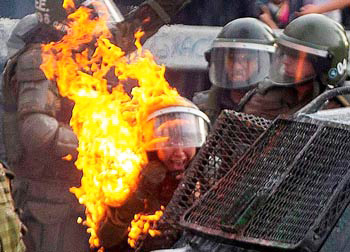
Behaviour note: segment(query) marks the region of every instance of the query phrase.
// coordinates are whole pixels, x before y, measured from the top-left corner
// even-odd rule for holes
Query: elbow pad
[[[35,113],[36,114],[31,114],[23,119],[20,124],[20,137],[24,147],[27,152],[40,152],[46,151],[52,149],[51,145],[55,137],[57,131],[59,127],[59,125],[56,119],[52,117],[45,114]]]
[[[41,153],[53,150],[55,155],[55,156],[62,158],[70,153],[75,160],[77,156],[78,139],[72,130],[68,127],[62,126],[58,123],[56,119],[52,117],[45,114],[36,113],[28,116],[23,120],[20,126],[20,132],[21,140],[26,151],[31,152],[37,152]]]

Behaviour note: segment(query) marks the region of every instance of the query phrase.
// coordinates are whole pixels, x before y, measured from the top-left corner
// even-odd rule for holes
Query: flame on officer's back
[[[102,16],[98,17],[92,15],[92,10],[86,7],[81,7],[75,11],[73,0],[67,0],[63,3],[70,13],[67,24],[68,28],[66,34],[61,41],[43,45],[43,63],[41,67],[48,79],[56,81],[61,95],[74,101],[75,105],[70,123],[79,140],[79,155],[75,164],[83,173],[80,188],[70,188],[80,202],[86,206],[86,220],[82,222],[87,226],[90,234],[90,246],[99,246],[99,241],[96,235],[98,224],[106,215],[107,206],[120,207],[132,193],[136,190],[140,171],[148,162],[144,144],[142,140],[142,125],[147,115],[156,110],[176,102],[179,95],[177,91],[169,86],[164,76],[165,67],[157,65],[149,51],[145,51],[141,48],[140,39],[143,33],[140,31],[135,34],[137,51],[128,56],[117,46],[110,42],[111,35],[106,25],[106,17]],[[121,82],[129,78],[137,80],[139,86],[132,89],[132,98],[125,92]],[[107,86],[106,74],[113,69],[120,82],[110,91]],[[97,4],[98,9],[104,7]]]

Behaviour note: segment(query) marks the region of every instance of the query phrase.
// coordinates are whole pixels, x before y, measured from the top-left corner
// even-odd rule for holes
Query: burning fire
[[[128,242],[132,248],[135,248],[140,237],[147,236],[145,235],[149,234],[153,237],[160,234],[160,231],[154,229],[157,221],[162,217],[164,208],[162,205],[161,210],[155,212],[157,213],[150,215],[137,214],[134,216],[134,220],[132,220],[131,225],[129,228]]]
[[[43,45],[43,63],[41,67],[48,79],[56,80],[61,96],[74,100],[75,104],[70,123],[79,140],[79,155],[75,164],[77,168],[83,172],[81,187],[71,189],[78,199],[80,203],[86,206],[86,219],[83,223],[88,226],[88,231],[91,235],[89,244],[98,248],[99,242],[96,233],[99,224],[106,216],[107,206],[120,207],[137,188],[140,171],[148,162],[144,144],[142,140],[142,130],[145,117],[153,111],[171,104],[175,104],[179,95],[177,91],[169,86],[164,77],[165,67],[156,64],[150,52],[142,49],[140,43],[142,32],[135,33],[137,51],[127,56],[119,47],[110,42],[111,35],[106,25],[107,16],[96,17],[92,18],[92,9],[85,7],[81,7],[69,15],[67,25],[69,29],[61,41]],[[124,91],[123,84],[129,79],[137,80],[139,86],[133,88],[131,97]],[[106,75],[112,70],[119,79],[114,88],[108,88]],[[72,0],[66,0],[63,4],[71,10],[74,6]],[[96,5],[99,9],[104,7]]]

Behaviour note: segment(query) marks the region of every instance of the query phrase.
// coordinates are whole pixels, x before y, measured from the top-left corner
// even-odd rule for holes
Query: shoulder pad
[[[15,26],[11,33],[9,38],[7,42],[8,58],[13,56],[15,54],[20,50],[25,47],[25,43],[24,41],[28,34],[32,33],[38,25],[39,23],[36,14],[31,14],[22,18]]]
[[[41,153],[46,150],[52,147],[52,143],[55,138],[57,131],[59,127],[59,124],[56,119],[52,117],[45,114],[38,113],[34,113],[26,117],[23,121],[20,126],[20,134],[24,148],[29,152]]]
[[[41,51],[42,53],[40,44],[35,44],[31,46],[21,54],[18,58],[17,63],[17,67],[16,76],[18,81],[21,82],[30,82],[34,81],[45,80],[46,78],[45,74],[44,73],[40,68],[40,66],[42,62]]]

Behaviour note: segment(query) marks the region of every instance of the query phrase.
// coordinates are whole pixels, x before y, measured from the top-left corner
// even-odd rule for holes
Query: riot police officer
[[[308,103],[325,90],[343,85],[347,74],[349,42],[344,29],[340,24],[323,15],[317,14],[309,14],[296,19],[289,24],[287,26],[277,40],[277,48],[270,71],[269,80],[260,85],[256,92],[247,103],[244,108],[244,112],[250,113],[268,118],[273,119],[280,114],[292,114]],[[331,108],[350,105],[345,97],[338,97],[328,103],[327,108]]]
[[[73,165],[77,155],[78,140],[69,125],[73,104],[70,100],[60,96],[55,82],[47,79],[45,75],[40,68],[41,62],[41,44],[46,42],[57,41],[65,34],[65,22],[66,14],[62,8],[63,0],[35,0],[37,13],[20,22],[15,30],[16,34],[12,34],[12,56],[8,61],[5,69],[3,86],[4,98],[4,117],[3,121],[6,158],[13,168],[17,176],[14,186],[16,206],[23,209],[22,219],[29,229],[25,242],[29,251],[43,252],[70,251],[89,251],[88,238],[84,227],[76,223],[76,219],[84,214],[84,209],[69,191],[71,186],[79,186],[81,174]],[[112,22],[111,30],[114,34],[114,40],[122,46],[127,52],[133,49],[133,32],[140,28],[146,32],[146,37],[155,32],[163,24],[169,22],[171,18],[187,1],[160,1],[152,0],[146,2],[129,14],[120,23]],[[70,161],[61,159],[69,154],[73,157]],[[76,5],[81,2],[75,1]]]
[[[197,94],[193,100],[210,118],[212,123],[223,109],[232,109],[238,111],[242,110],[245,103],[249,98],[253,89],[268,76],[271,61],[271,57],[275,50],[275,35],[269,27],[257,19],[251,18],[240,18],[226,24],[213,42],[211,50],[206,53],[206,57],[209,62],[209,76],[210,80],[213,85],[210,90]]]
[[[143,130],[144,137],[147,148],[149,163],[142,169],[138,189],[127,201],[123,206],[116,208],[111,206],[105,220],[101,223],[98,231],[98,235],[102,245],[108,252],[113,251],[129,251],[130,247],[126,244],[128,227],[135,214],[139,213],[152,214],[162,206],[166,207],[170,200],[182,177],[185,170],[195,155],[199,147],[204,143],[209,130],[210,121],[208,117],[202,112],[191,102],[183,98],[179,97],[178,102],[172,104],[161,108],[148,115]],[[160,237],[150,239],[145,242],[142,250],[146,251],[163,248],[170,248],[177,241],[180,232],[169,226],[169,229]]]

